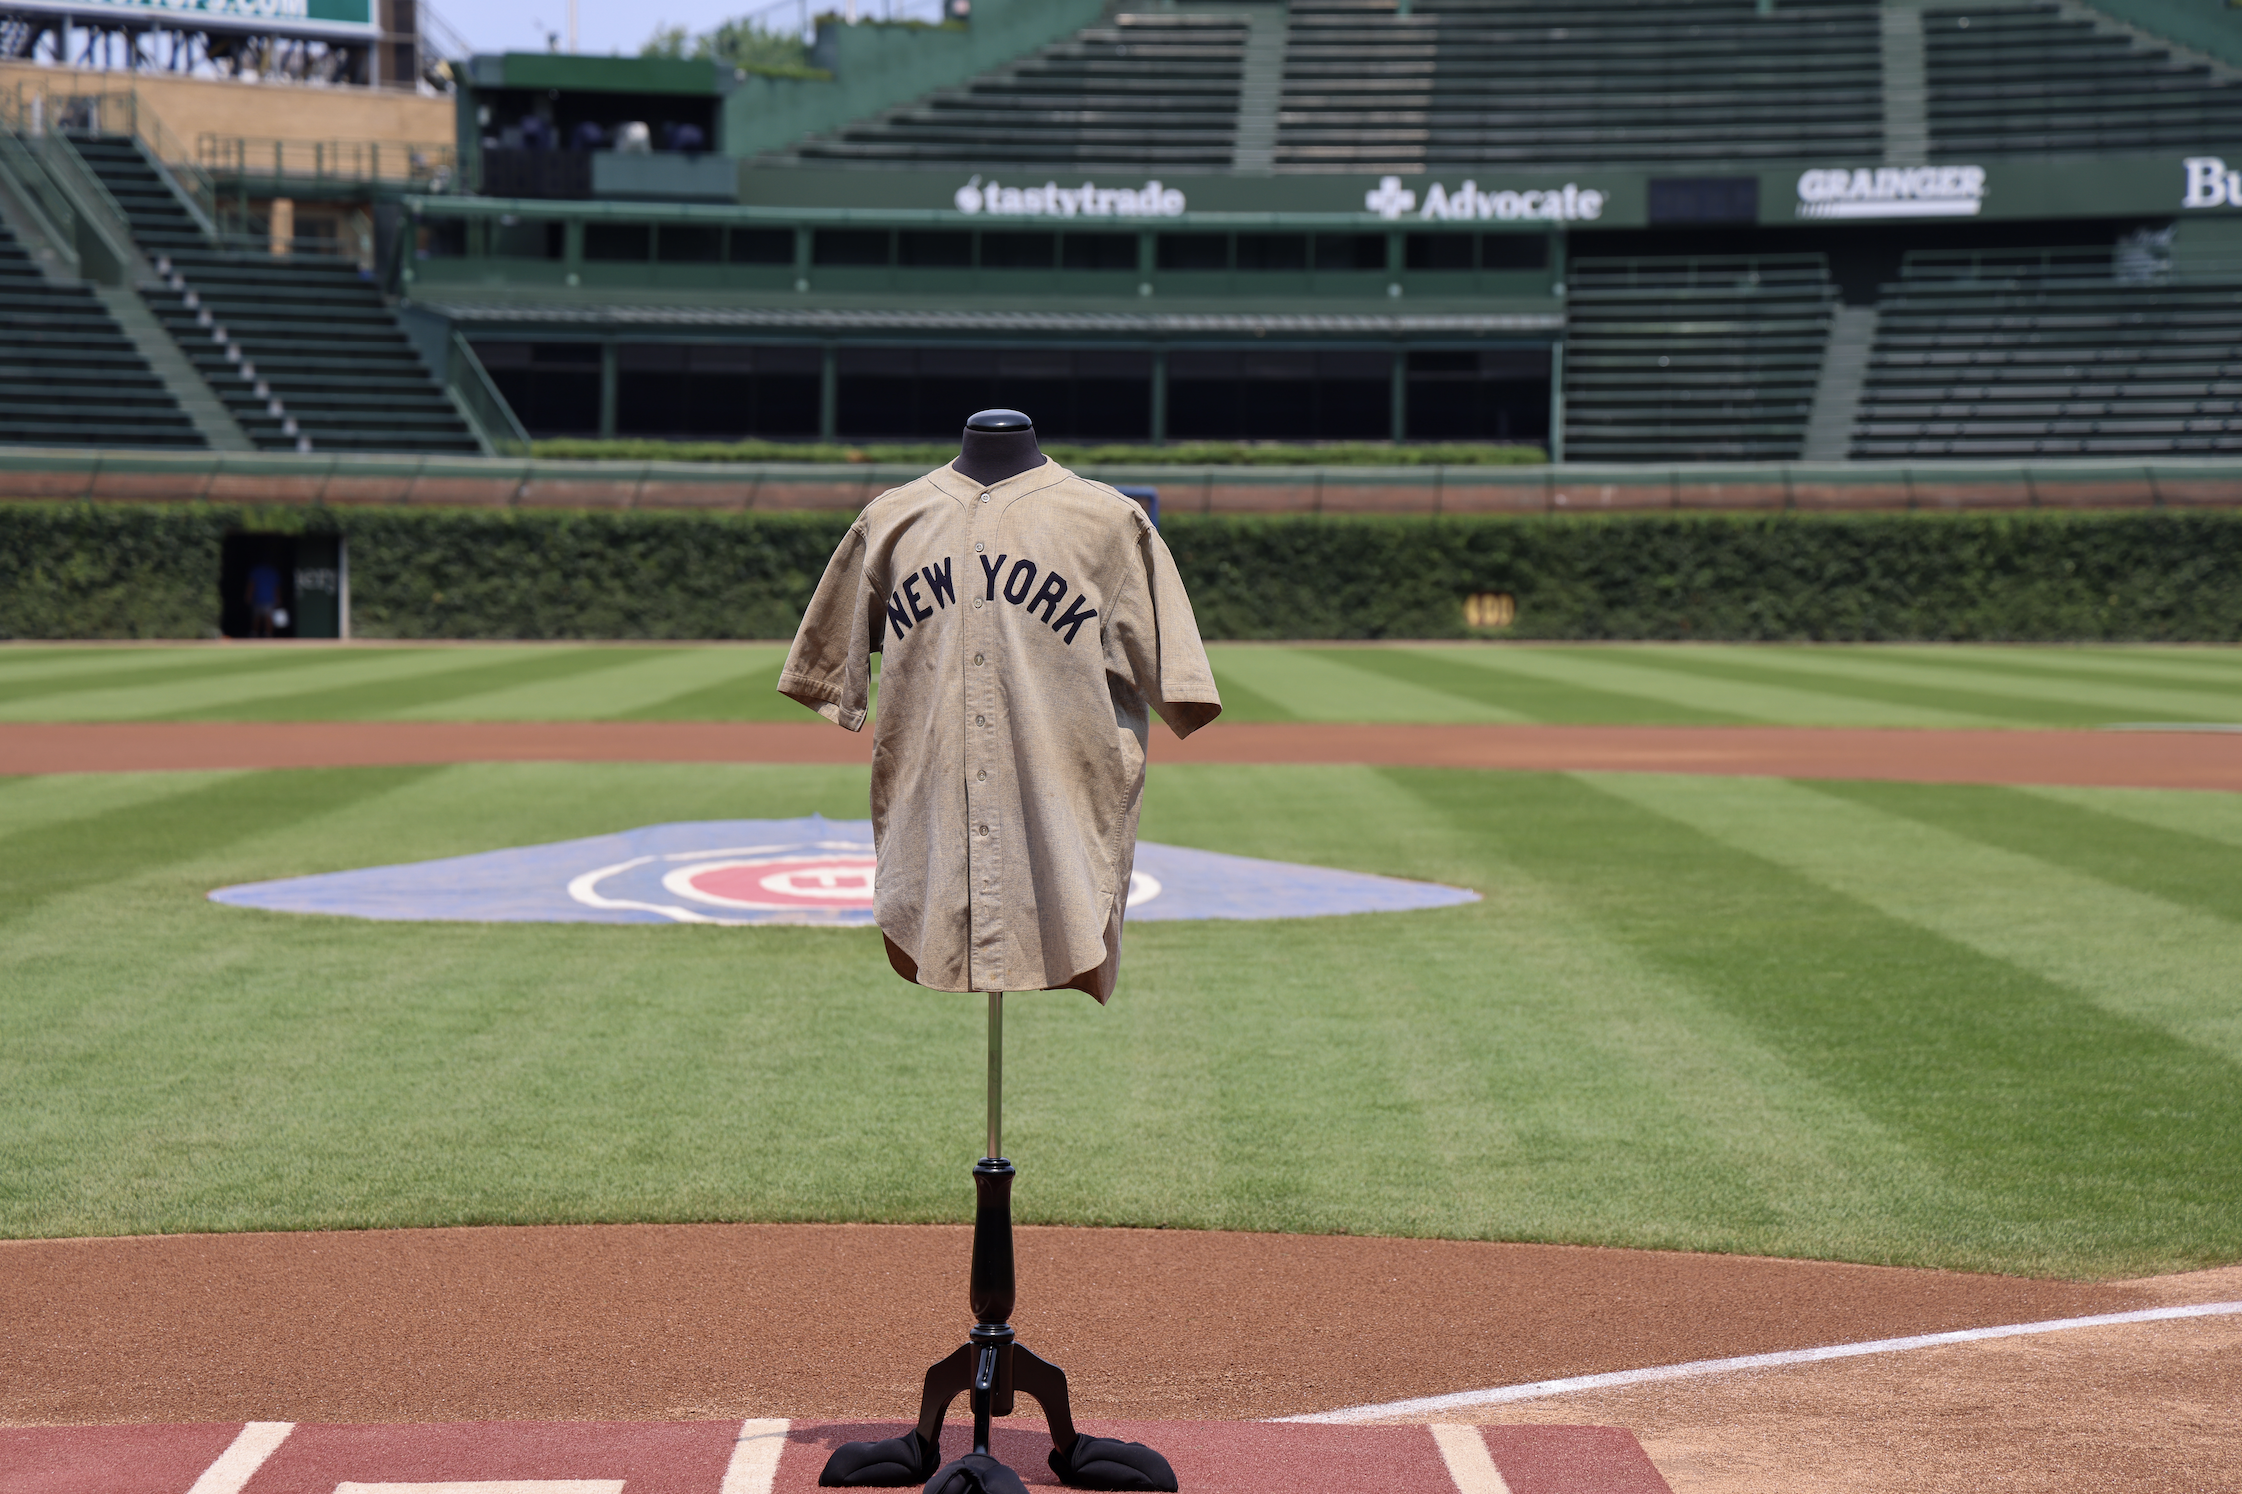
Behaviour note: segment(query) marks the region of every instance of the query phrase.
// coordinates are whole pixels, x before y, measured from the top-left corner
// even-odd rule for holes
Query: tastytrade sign
[[[1815,169],[1804,172],[1797,182],[1798,217],[1829,219],[1875,219],[1974,216],[1980,212],[1985,194],[1986,171],[1975,165],[1938,166]]]
[[[957,210],[968,215],[986,213],[993,216],[1114,217],[1175,217],[1185,212],[1186,194],[1152,179],[1139,188],[1102,188],[1087,179],[1077,187],[1062,187],[1055,181],[1029,187],[1007,186],[977,175],[955,192],[953,200]]]
[[[1560,189],[1485,192],[1468,178],[1451,193],[1437,182],[1427,187],[1422,208],[1418,210],[1415,190],[1404,187],[1399,176],[1383,177],[1378,187],[1365,193],[1365,209],[1393,222],[1415,208],[1422,220],[1525,220],[1574,221],[1598,219],[1608,198],[1605,192],[1568,183]]]

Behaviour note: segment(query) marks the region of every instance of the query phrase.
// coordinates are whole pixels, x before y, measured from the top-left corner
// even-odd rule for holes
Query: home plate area
[[[337,1425],[280,1423],[0,1428],[0,1490],[8,1494],[792,1494],[813,1489],[829,1453],[844,1442],[901,1435],[903,1424],[793,1422],[573,1423],[541,1422]],[[1669,1488],[1628,1430],[1580,1426],[1327,1426],[1267,1423],[1098,1421],[1084,1430],[1152,1445],[1168,1457],[1186,1494],[1269,1494],[1292,1490],[1339,1494],[1670,1494]],[[1044,1460],[1050,1445],[1040,1426],[996,1427],[991,1451],[1032,1485],[1057,1485]],[[966,1427],[945,1428],[945,1460],[969,1450]]]

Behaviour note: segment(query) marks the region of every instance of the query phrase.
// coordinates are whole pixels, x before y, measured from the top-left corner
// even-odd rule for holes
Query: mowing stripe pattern
[[[1387,647],[1211,645],[1229,720],[1608,724],[1782,724],[1847,726],[2096,727],[2148,722],[2242,725],[2242,650],[2174,647],[2029,649],[1984,647],[1426,645]],[[774,692],[783,645],[365,646],[352,647],[0,649],[0,721],[115,720],[801,720],[807,713]]]
[[[1474,888],[1484,902],[1402,915],[1132,929],[1129,981],[1109,1011],[1055,995],[1018,1003],[1008,1099],[1023,1221],[1616,1244],[2112,1278],[2225,1263],[2242,1231],[2242,1040],[2242,794],[1347,766],[1186,764],[1154,765],[1140,834],[1184,847]],[[971,1013],[895,982],[874,934],[607,927],[379,926],[212,907],[211,888],[704,820],[864,815],[861,765],[518,763],[0,781],[0,1088],[13,1102],[0,1156],[0,1233],[18,1236],[514,1222],[958,1219],[957,1154],[977,1131]],[[1999,725],[2242,718],[2242,652],[2209,649],[1231,648],[1217,666],[1242,685],[1233,709],[1372,720],[1722,719]],[[0,719],[190,719],[656,715],[680,699],[791,710],[760,683],[775,647],[0,650]]]

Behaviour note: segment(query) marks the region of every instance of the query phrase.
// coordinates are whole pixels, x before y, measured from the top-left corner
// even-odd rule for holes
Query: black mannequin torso
[[[1031,418],[1018,411],[998,409],[979,412],[968,419],[964,432],[959,457],[952,462],[953,468],[975,482],[989,485],[1043,465],[1047,458],[1041,453]]]

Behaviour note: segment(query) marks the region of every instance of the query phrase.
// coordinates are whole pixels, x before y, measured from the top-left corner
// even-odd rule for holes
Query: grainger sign
[[[1975,165],[1910,166],[1813,169],[1805,172],[1797,180],[1797,217],[1827,219],[1897,219],[1979,215],[1986,195],[1986,169]]]

